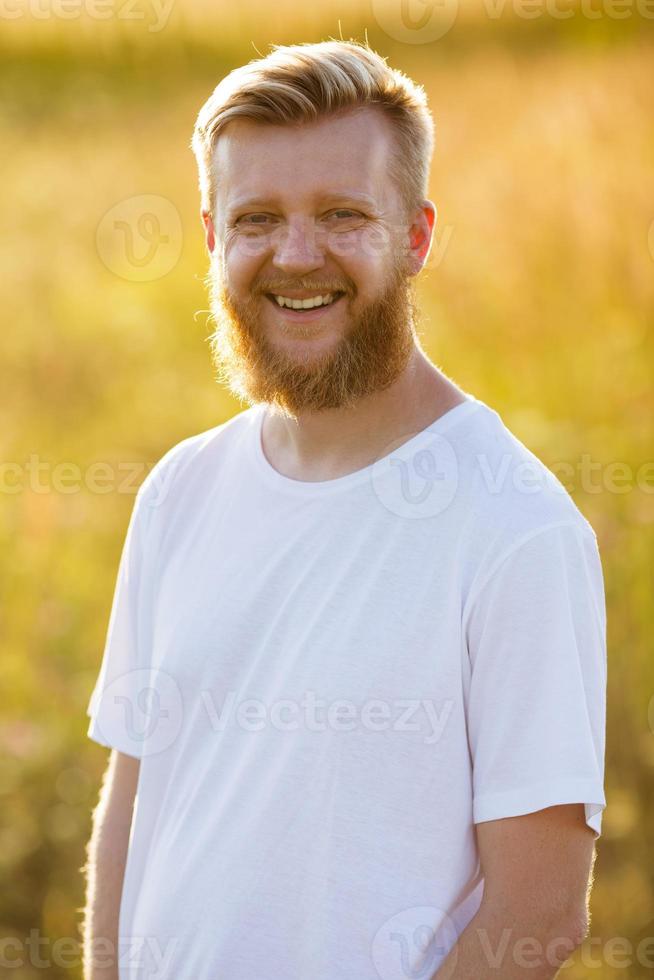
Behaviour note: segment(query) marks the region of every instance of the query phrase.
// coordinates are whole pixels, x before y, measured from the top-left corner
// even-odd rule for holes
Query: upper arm
[[[131,822],[132,811],[136,795],[141,760],[116,749],[112,749],[104,778],[102,793],[102,799],[103,809],[114,817]]]
[[[470,601],[465,630],[467,650],[466,716],[473,773],[473,823],[479,824],[546,810],[556,824],[555,806],[583,804],[589,829],[600,836],[602,812],[605,808],[604,773],[607,668],[605,604],[601,563],[595,537],[575,524],[551,524],[532,533],[501,558]],[[576,837],[584,839],[579,825]]]
[[[510,911],[551,917],[552,922],[567,922],[585,931],[588,923],[588,907],[595,851],[595,836],[585,819],[584,805],[580,803],[553,806],[518,816],[486,821],[475,825],[481,866],[485,881],[483,901]]]

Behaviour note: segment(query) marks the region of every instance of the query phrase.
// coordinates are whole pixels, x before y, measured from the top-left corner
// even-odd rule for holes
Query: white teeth
[[[335,294],[330,292],[329,294],[321,295],[304,299],[293,299],[279,295],[274,295],[275,300],[279,306],[300,310],[301,309],[309,309],[323,305],[328,305],[334,300]]]

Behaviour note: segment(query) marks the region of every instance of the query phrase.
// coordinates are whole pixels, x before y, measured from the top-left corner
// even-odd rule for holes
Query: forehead
[[[241,202],[271,200],[290,206],[332,195],[356,193],[386,207],[396,196],[389,175],[390,156],[394,147],[394,135],[389,121],[380,111],[366,107],[309,123],[282,125],[261,123],[248,119],[236,119],[227,124],[216,143],[213,161],[218,211],[227,210]]]

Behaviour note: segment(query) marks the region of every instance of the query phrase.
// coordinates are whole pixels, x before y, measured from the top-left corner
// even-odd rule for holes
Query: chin
[[[269,345],[278,350],[291,353],[295,352],[299,355],[309,355],[333,349],[337,346],[343,335],[341,330],[326,330],[317,328],[315,324],[307,323],[308,324],[268,325],[265,330],[265,336]]]

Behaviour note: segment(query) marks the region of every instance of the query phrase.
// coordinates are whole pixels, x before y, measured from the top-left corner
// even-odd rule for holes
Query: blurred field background
[[[3,287],[1,450],[2,716],[0,722],[0,935],[18,940],[6,950],[3,974],[17,979],[82,977],[75,951],[84,896],[81,867],[107,751],[86,738],[87,703],[99,669],[118,561],[136,488],[150,467],[174,442],[222,422],[242,407],[213,381],[202,276],[207,272],[194,161],[188,145],[197,111],[224,73],[278,44],[343,36],[364,40],[426,87],[438,130],[430,193],[440,212],[435,252],[418,285],[425,348],[446,374],[497,410],[512,430],[558,474],[598,534],[606,582],[610,673],[605,813],[592,902],[591,944],[576,953],[565,972],[570,979],[653,976],[654,938],[654,704],[652,532],[654,513],[652,326],[654,307],[654,21],[634,4],[631,16],[615,17],[596,0],[569,4],[570,18],[520,16],[508,1],[501,17],[479,2],[442,10],[457,17],[443,35],[425,43],[401,20],[400,1],[233,4],[175,0],[164,25],[146,2],[110,4],[106,20],[90,15],[84,4],[67,8],[18,1],[0,15]],[[112,235],[113,220],[133,197],[161,222]],[[50,941],[39,953],[46,960],[57,938],[69,965],[38,966],[26,943],[32,929]],[[143,259],[159,242],[162,250],[152,266]],[[102,493],[88,478],[104,472]],[[129,238],[136,259],[126,259]]]

